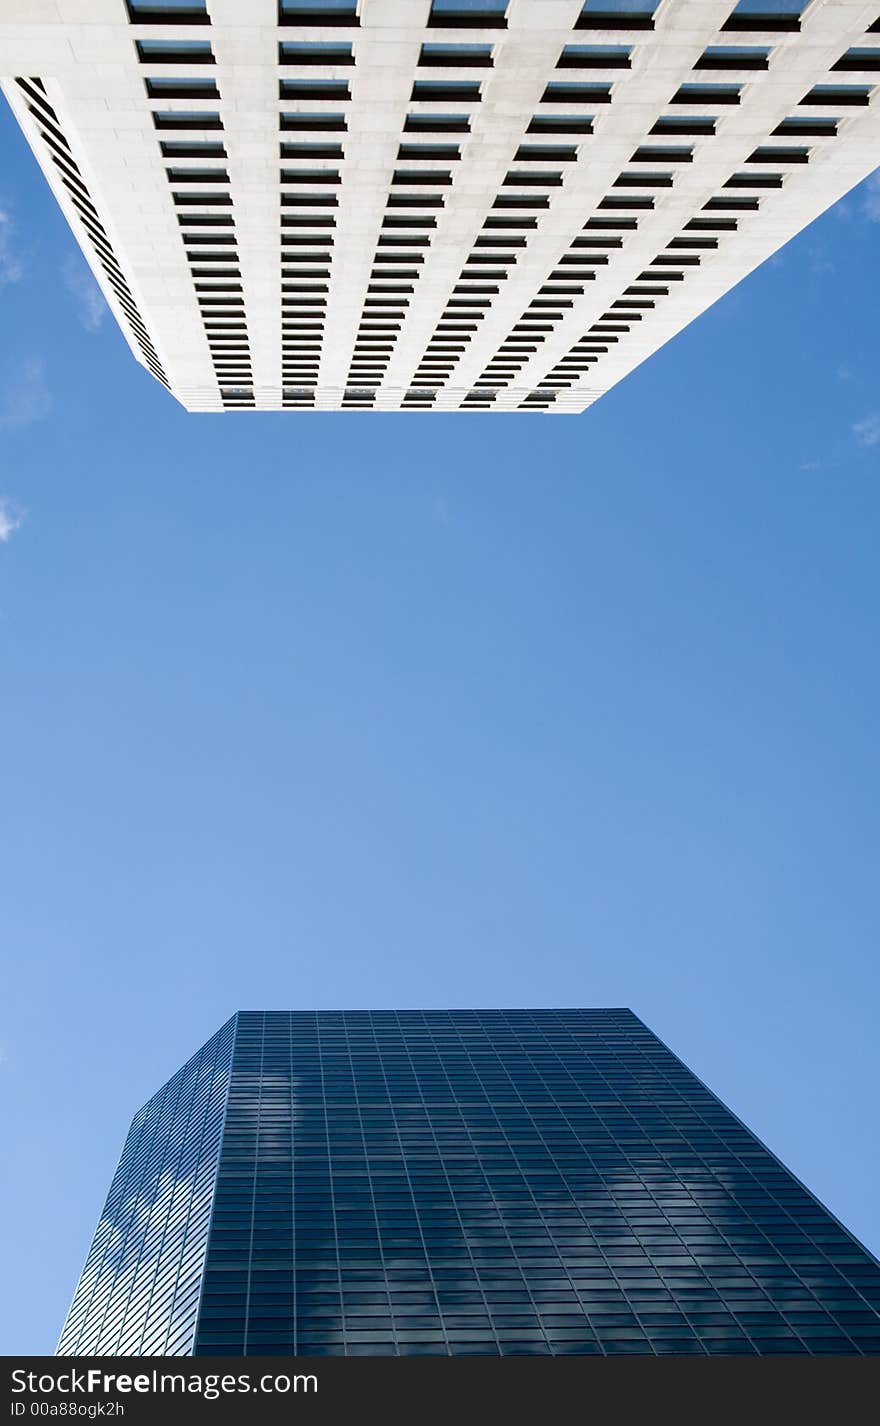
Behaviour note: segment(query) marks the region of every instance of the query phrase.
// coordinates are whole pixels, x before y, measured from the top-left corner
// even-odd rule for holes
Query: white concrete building
[[[135,355],[190,410],[255,409],[583,410],[880,164],[880,0],[419,0],[0,0],[0,73],[3,89]]]

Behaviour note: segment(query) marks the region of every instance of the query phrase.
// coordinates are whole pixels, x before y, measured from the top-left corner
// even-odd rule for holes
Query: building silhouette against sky
[[[13,0],[0,8],[3,89],[136,357],[190,410],[248,409],[583,410],[875,168],[880,159],[880,17],[875,0],[412,0]]]
[[[630,1010],[240,1011],[135,1116],[58,1346],[61,1355],[731,1354],[880,1353],[880,1265]]]

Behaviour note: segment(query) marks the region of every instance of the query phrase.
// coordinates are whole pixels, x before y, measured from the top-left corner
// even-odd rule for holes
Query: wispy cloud
[[[0,497],[0,543],[6,543],[20,526],[22,522],[22,518],[4,497]]]
[[[880,170],[877,170],[867,181],[865,195],[862,205],[862,212],[870,221],[880,223]]]
[[[859,445],[870,448],[880,445],[880,412],[874,412],[852,426],[852,431]]]
[[[9,211],[4,207],[0,206],[0,288],[20,280],[24,271],[22,261],[14,247],[15,226]]]
[[[29,359],[22,364],[12,376],[4,374],[0,388],[0,429],[11,429],[24,427],[45,418],[51,410],[52,400],[45,378],[44,365],[39,359]]]
[[[65,286],[73,298],[81,325],[89,332],[97,332],[101,327],[108,310],[105,300],[91,273],[82,261],[70,255],[65,262],[63,272]]]
[[[835,271],[835,265],[829,254],[826,243],[819,237],[813,235],[806,248],[807,257],[810,272],[816,276],[822,276]]]
[[[431,515],[434,523],[442,527],[448,527],[451,522],[451,514],[448,503],[445,497],[441,495],[436,495],[433,500],[431,507]]]

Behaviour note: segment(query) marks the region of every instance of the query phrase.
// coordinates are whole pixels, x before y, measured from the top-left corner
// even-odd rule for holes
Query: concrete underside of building
[[[0,0],[0,73],[3,89],[136,358],[190,411],[306,409],[583,411],[873,170],[880,160],[880,20],[878,0],[765,0],[631,0],[481,0],[309,0]]]

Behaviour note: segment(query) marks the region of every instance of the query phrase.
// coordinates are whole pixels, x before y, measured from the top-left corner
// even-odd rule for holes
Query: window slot
[[[135,46],[139,61],[143,63],[170,64],[200,64],[213,65],[215,61],[210,42],[191,40],[172,41],[168,40],[137,40]]]
[[[653,30],[654,26],[653,16],[658,4],[658,0],[585,0],[581,13],[576,22],[575,28],[580,29],[623,30]]]
[[[872,91],[870,86],[851,86],[815,85],[800,102],[804,105],[820,104],[834,106],[865,106],[869,104]]]
[[[160,130],[177,129],[187,130],[191,129],[214,130],[223,130],[222,118],[218,112],[204,111],[167,111],[153,110],[153,121],[155,128]]]
[[[206,0],[178,0],[178,4],[171,0],[164,0],[164,3],[150,3],[150,0],[127,0],[126,6],[130,22],[134,24],[182,24],[189,25],[210,24],[210,18],[207,12]]]
[[[600,46],[590,47],[578,45],[571,45],[564,48],[557,63],[557,68],[606,69],[610,68],[631,69],[631,48],[627,46]]]
[[[283,65],[305,66],[323,64],[330,66],[349,66],[355,63],[352,44],[345,44],[281,41],[278,47],[278,62]]]
[[[414,82],[411,98],[414,102],[458,101],[467,102],[479,102],[481,98],[480,83],[468,81],[436,80],[418,80]]]
[[[674,104],[739,105],[742,85],[716,84],[698,84],[687,83],[680,86],[670,102]]]
[[[589,134],[593,133],[593,115],[536,115],[532,119],[527,129],[527,134],[568,134],[572,133]]]
[[[317,26],[358,26],[357,0],[279,0],[278,9],[278,25]]]
[[[766,71],[769,66],[769,60],[772,50],[768,47],[746,46],[709,46],[694,66],[694,70],[749,70]]]
[[[832,72],[875,72],[880,71],[880,48],[850,48],[835,64],[831,66]]]
[[[493,66],[492,45],[446,44],[422,44],[418,64],[421,68],[428,66],[454,68],[473,67],[488,68]]]
[[[334,132],[347,130],[347,124],[344,113],[327,112],[299,113],[281,113],[280,118],[280,130],[285,131],[299,131],[320,130]]]
[[[506,13],[509,0],[432,0],[428,21],[429,26],[447,28],[507,28]]]
[[[188,77],[184,78],[152,76],[145,79],[145,86],[148,97],[164,99],[171,98],[219,98],[220,94],[216,82],[210,77]]]
[[[595,84],[559,82],[551,82],[546,86],[541,102],[559,104],[594,104],[611,102],[611,84]]]
[[[325,99],[333,101],[350,101],[351,94],[348,82],[344,80],[296,78],[298,79],[282,79],[279,83],[279,98],[283,100],[288,99],[299,99],[314,100]]]
[[[800,28],[800,17],[810,0],[740,0],[720,29],[725,32],[738,32],[751,31],[798,32]]]

